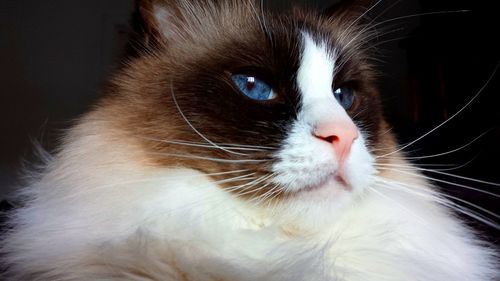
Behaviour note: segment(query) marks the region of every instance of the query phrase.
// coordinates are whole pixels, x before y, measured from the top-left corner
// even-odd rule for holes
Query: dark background
[[[50,150],[56,146],[58,136],[100,96],[100,86],[118,65],[125,52],[134,4],[134,0],[96,0],[74,1],[2,0],[0,4],[0,200],[8,197],[20,182],[21,169],[32,156],[32,144],[34,139]],[[379,48],[380,68],[383,75],[380,83],[388,117],[401,143],[410,142],[441,123],[463,107],[484,86],[500,60],[499,25],[494,1],[428,0],[383,0],[370,14],[376,23],[391,20],[381,25],[381,36],[372,43]],[[419,165],[440,164],[439,168],[453,168],[452,173],[487,181],[500,183],[500,107],[497,102],[500,88],[500,74],[496,74],[477,99],[459,115],[435,132],[406,149],[413,156],[424,156],[446,152],[461,147],[485,132],[490,131],[471,145],[454,153],[415,161]],[[443,191],[483,207],[496,214],[500,214],[499,186],[488,185],[440,175],[439,179],[473,187],[493,194],[488,194],[453,185],[441,183]],[[339,1],[314,1],[302,0],[297,2],[325,9]],[[289,1],[268,0],[266,6],[275,9],[285,9]],[[477,225],[496,239],[499,233],[492,228]],[[424,13],[433,13],[439,11],[451,12],[418,16],[409,16]],[[439,174],[427,173],[435,178]],[[421,166],[433,169],[438,166]]]

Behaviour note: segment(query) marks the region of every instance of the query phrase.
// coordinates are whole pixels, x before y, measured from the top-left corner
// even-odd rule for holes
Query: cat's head
[[[123,105],[123,113],[119,113],[122,124],[141,144],[154,163],[166,167],[179,166],[191,168],[208,174],[224,189],[246,200],[257,202],[296,200],[325,201],[331,203],[353,197],[371,183],[377,151],[394,148],[392,136],[388,133],[383,119],[368,42],[369,31],[359,20],[364,10],[357,6],[341,7],[328,15],[305,12],[296,9],[285,15],[269,13],[251,1],[150,0],[141,2],[141,11],[145,24],[147,49],[116,80],[116,92],[113,103]]]

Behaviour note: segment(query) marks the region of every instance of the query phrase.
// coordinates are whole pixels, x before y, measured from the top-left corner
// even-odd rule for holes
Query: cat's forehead
[[[297,63],[305,50],[306,37],[316,44],[320,45],[331,53],[338,52],[337,60],[347,57],[351,60],[361,56],[361,50],[358,43],[364,37],[353,33],[353,25],[343,19],[335,17],[328,17],[312,12],[296,14],[286,14],[261,13],[254,7],[247,7],[243,9],[232,7],[232,11],[197,19],[197,24],[188,24],[185,30],[188,40],[184,40],[185,36],[176,39],[168,48],[172,57],[176,61],[183,58],[193,61],[198,60],[204,60],[213,58],[216,62],[224,63],[224,57],[234,65],[241,61],[241,66],[250,65],[264,65],[271,68],[279,66],[284,67],[297,67]],[[360,52],[356,56],[343,56],[350,52]],[[185,50],[189,50],[189,55],[186,55]]]

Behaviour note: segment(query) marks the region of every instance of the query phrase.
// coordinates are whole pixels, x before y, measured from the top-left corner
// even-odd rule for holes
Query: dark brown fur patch
[[[149,51],[131,62],[115,80],[109,90],[112,94],[97,109],[114,113],[112,117],[128,136],[141,144],[148,158],[156,165],[189,167],[209,174],[233,171],[246,171],[239,173],[213,176],[214,180],[221,180],[240,175],[251,173],[252,177],[223,183],[223,187],[228,188],[247,183],[253,179],[270,174],[276,151],[280,148],[301,106],[296,81],[302,48],[302,32],[307,31],[317,40],[325,40],[334,49],[338,51],[340,67],[337,71],[335,85],[350,84],[356,91],[356,105],[348,112],[368,138],[368,145],[376,150],[392,140],[391,134],[382,134],[383,120],[379,96],[374,83],[374,72],[370,63],[370,55],[365,46],[366,35],[359,32],[364,28],[352,23],[353,17],[346,14],[343,10],[335,12],[330,16],[295,10],[290,14],[280,15],[264,12],[256,5],[248,1],[183,1],[184,5],[177,5],[177,1],[157,1],[143,1],[142,11],[150,36],[156,38],[154,46],[149,46]],[[271,85],[279,96],[276,100],[261,102],[251,100],[240,93],[231,80],[231,73],[254,73]],[[153,10],[154,5],[166,8],[176,7],[169,20],[176,31],[164,39]],[[252,190],[252,186],[244,187],[234,192],[244,192],[245,197],[254,197],[268,192],[269,188]]]

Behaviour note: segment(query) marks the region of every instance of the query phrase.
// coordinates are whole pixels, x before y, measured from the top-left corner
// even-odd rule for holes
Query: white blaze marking
[[[329,50],[325,43],[316,44],[309,34],[303,32],[304,48],[300,67],[298,71],[297,80],[298,85],[302,98],[302,109],[299,115],[299,120],[302,119],[307,123],[313,126],[319,122],[330,120],[340,120],[344,118],[349,118],[344,110],[334,97],[332,87],[334,79],[335,61],[335,52]]]
[[[297,81],[300,89],[303,95],[303,104],[309,104],[319,99],[331,98],[334,68],[335,66],[335,55],[331,52],[329,52],[325,44],[317,45],[308,33],[303,33],[304,43],[304,48],[301,60],[301,64],[298,72]]]

